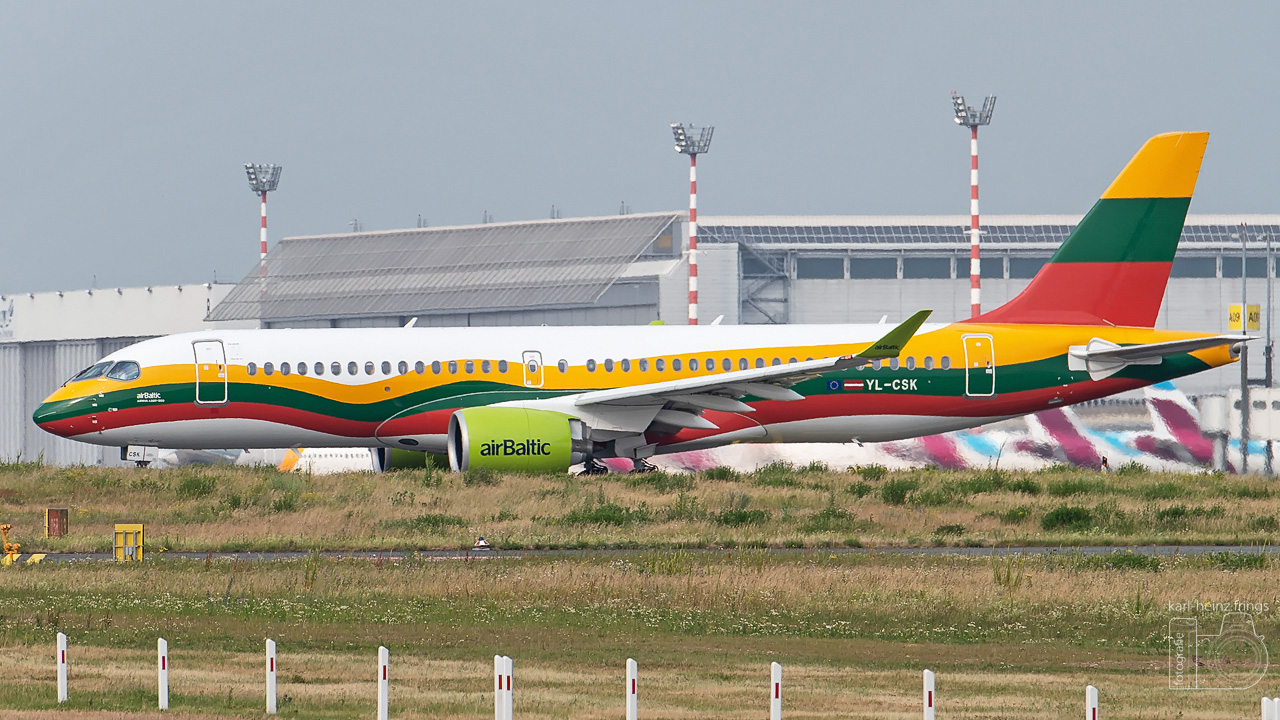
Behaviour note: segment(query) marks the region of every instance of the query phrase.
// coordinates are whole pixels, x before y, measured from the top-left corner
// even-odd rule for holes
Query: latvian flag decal
[[[864,380],[847,380],[842,384],[845,391],[860,391],[864,390]]]

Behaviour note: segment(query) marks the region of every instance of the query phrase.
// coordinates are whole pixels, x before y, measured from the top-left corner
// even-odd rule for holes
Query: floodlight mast
[[[260,276],[265,280],[266,273],[265,258],[267,251],[267,193],[277,189],[282,170],[282,166],[271,164],[266,165],[245,163],[245,168],[251,189],[256,194],[260,195],[261,201],[260,258]]]
[[[714,126],[707,126],[700,129],[690,124],[687,129],[683,124],[670,123],[674,135],[676,152],[690,156],[690,199],[689,222],[689,290],[688,323],[692,325],[698,325],[697,251],[696,160],[698,154],[708,152],[714,130]]]
[[[980,305],[980,234],[978,192],[978,156],[977,147],[978,127],[990,124],[997,96],[986,96],[981,111],[975,112],[974,108],[966,106],[963,95],[957,95],[953,90],[952,97],[956,123],[971,129],[971,224],[969,232],[971,245],[970,268],[971,290],[971,317],[976,317],[981,314]]]

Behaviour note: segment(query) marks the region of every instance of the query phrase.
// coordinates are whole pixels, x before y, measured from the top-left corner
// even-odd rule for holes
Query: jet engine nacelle
[[[447,438],[449,462],[453,471],[457,472],[475,468],[485,468],[502,471],[566,471],[570,466],[584,461],[590,449],[586,426],[580,420],[558,412],[512,407],[475,407],[455,411],[450,419]]]

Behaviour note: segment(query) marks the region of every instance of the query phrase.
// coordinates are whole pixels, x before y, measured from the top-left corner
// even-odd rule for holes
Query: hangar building
[[[48,462],[68,464],[110,461],[111,451],[50,437],[29,421],[34,405],[66,379],[102,355],[137,340],[175,332],[220,327],[396,327],[415,319],[418,326],[541,325],[637,325],[657,321],[684,323],[687,317],[687,216],[670,212],[284,238],[269,251],[265,277],[256,264],[239,284],[0,295],[0,459],[45,457]],[[968,317],[968,216],[703,216],[699,225],[699,296],[702,322],[721,316],[724,323],[828,323],[894,321],[929,307],[939,322]],[[1188,215],[1158,325],[1191,330],[1226,331],[1226,305],[1239,302],[1242,280],[1252,303],[1262,303],[1277,271],[1260,238],[1280,233],[1280,215]],[[1020,291],[1071,231],[1081,216],[984,216],[983,308],[992,309]],[[1216,392],[1239,381],[1236,368],[1225,368],[1183,381],[1189,394]],[[1248,258],[1241,264],[1240,223],[1248,223]]]

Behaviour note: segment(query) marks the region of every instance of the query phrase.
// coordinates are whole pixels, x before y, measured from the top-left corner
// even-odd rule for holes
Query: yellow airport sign
[[[114,546],[115,558],[117,562],[143,561],[143,524],[116,524],[114,534]]]
[[[1247,330],[1259,330],[1261,327],[1261,316],[1260,305],[1256,304],[1250,304],[1246,306],[1248,311],[1247,320],[1248,325]],[[1229,304],[1228,321],[1228,330],[1241,330],[1240,304]]]

